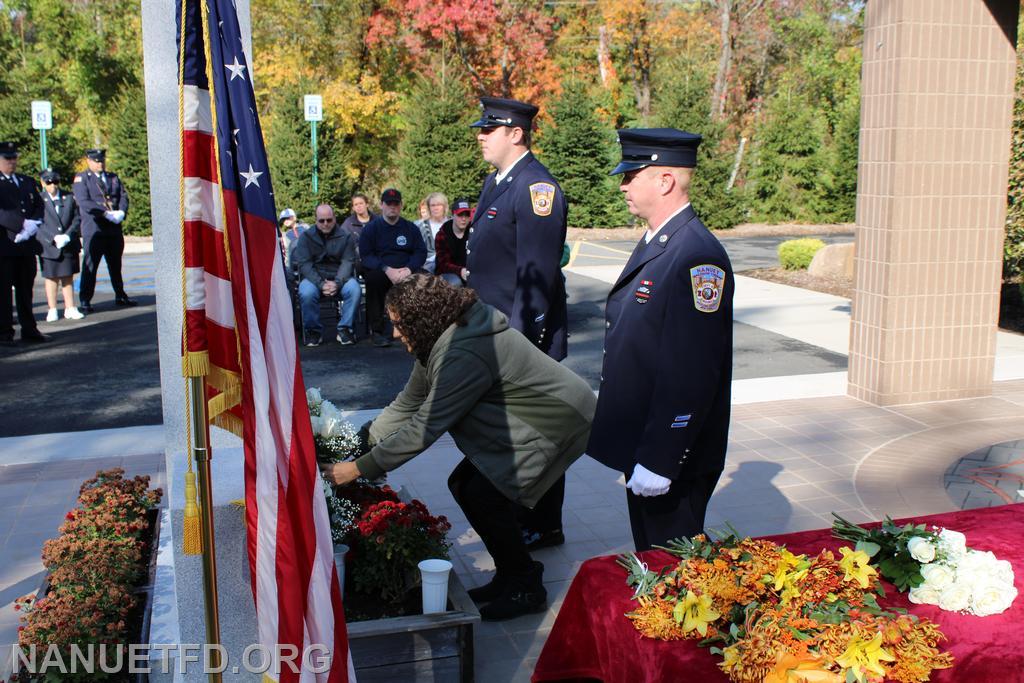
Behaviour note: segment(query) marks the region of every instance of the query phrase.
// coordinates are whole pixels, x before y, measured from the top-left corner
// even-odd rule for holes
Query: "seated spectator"
[[[356,340],[353,328],[353,321],[361,296],[361,289],[354,276],[355,250],[355,241],[349,233],[337,226],[333,208],[327,204],[319,204],[316,209],[316,229],[303,232],[294,251],[294,259],[301,279],[298,290],[303,325],[306,335],[306,346],[319,346],[323,339],[323,326],[320,320],[319,303],[321,296],[334,297],[340,294],[342,301],[342,308],[338,323],[337,341],[344,345],[354,344]]]
[[[308,225],[298,221],[296,212],[291,208],[286,208],[280,212],[279,221],[279,228],[281,232],[281,241],[286,269],[290,274],[294,267],[293,254],[298,240],[302,233],[309,229]]]
[[[401,217],[402,197],[398,189],[388,188],[381,195],[381,215],[373,219],[362,230],[359,249],[363,267],[367,298],[366,311],[373,344],[378,347],[386,347],[392,345],[386,333],[385,298],[392,285],[423,269],[427,251],[419,229],[410,221]]]
[[[436,263],[436,274],[455,287],[460,287],[464,285],[468,277],[468,271],[466,267],[466,246],[468,239],[468,229],[472,216],[470,201],[465,198],[459,198],[452,204],[452,211],[453,217],[445,222],[437,233],[435,241]]]
[[[432,192],[425,200],[427,207],[428,215],[415,224],[420,228],[424,242],[427,248],[427,257],[423,269],[431,273],[436,273],[435,239],[447,217],[448,199],[442,192]]]
[[[351,214],[342,222],[341,227],[346,230],[352,235],[356,242],[356,262],[355,273],[362,274],[361,260],[359,256],[359,247],[358,243],[363,229],[375,216],[369,211],[369,201],[367,195],[360,193],[356,193],[351,200]]]
[[[42,246],[41,264],[48,307],[47,322],[58,321],[57,298],[58,287],[62,293],[64,304],[64,315],[66,319],[77,320],[84,317],[75,304],[73,286],[74,274],[80,271],[79,255],[81,250],[80,228],[81,218],[73,196],[59,188],[60,174],[48,168],[41,175],[43,204],[44,208],[42,222],[35,237]]]

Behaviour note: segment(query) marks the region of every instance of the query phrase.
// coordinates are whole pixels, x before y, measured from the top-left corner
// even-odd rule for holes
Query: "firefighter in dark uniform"
[[[486,178],[469,231],[467,250],[468,287],[475,289],[482,300],[508,316],[510,325],[522,333],[543,352],[559,362],[567,356],[567,321],[566,298],[560,263],[566,232],[567,205],[559,184],[530,151],[532,123],[538,107],[512,99],[481,97],[481,118],[473,123],[484,160],[497,169]],[[530,550],[564,543],[561,515],[565,483],[564,476],[557,480],[532,510],[524,510],[520,519],[527,545]]]
[[[600,462],[625,474],[632,532],[637,550],[645,550],[674,538],[702,533],[707,505],[724,465],[729,430],[734,278],[726,250],[701,222],[689,202],[689,189],[701,136],[673,129],[637,129],[619,131],[623,159],[611,174],[623,174],[621,185],[630,212],[647,222],[648,228],[607,297],[605,354],[597,409],[587,452]]]
[[[123,184],[116,174],[105,170],[105,149],[90,149],[85,153],[89,170],[76,174],[73,184],[73,193],[82,217],[83,255],[80,285],[80,298],[81,310],[87,313],[93,312],[92,299],[100,260],[105,258],[115,296],[115,304],[119,306],[135,306],[136,302],[128,297],[124,289],[121,271],[124,242],[122,227],[128,207],[128,196]]]
[[[22,340],[26,342],[46,342],[50,338],[39,332],[32,310],[32,288],[37,271],[36,258],[42,250],[35,236],[43,216],[43,204],[38,184],[32,178],[16,172],[18,157],[17,147],[14,142],[4,141],[0,143],[0,342],[8,343],[13,341],[14,335],[11,287],[15,292],[15,299]]]

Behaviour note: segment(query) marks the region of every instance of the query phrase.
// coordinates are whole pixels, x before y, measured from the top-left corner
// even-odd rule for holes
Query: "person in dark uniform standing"
[[[12,343],[14,336],[11,288],[14,288],[16,305],[22,340],[28,342],[44,342],[50,339],[39,331],[32,310],[32,289],[37,270],[36,257],[42,251],[35,237],[43,215],[43,206],[38,184],[30,177],[17,173],[18,151],[14,142],[4,141],[0,143],[0,228],[0,342]]]
[[[42,248],[41,261],[48,305],[47,323],[58,321],[57,294],[60,288],[64,302],[64,318],[76,321],[84,317],[75,305],[73,285],[74,274],[79,272],[79,254],[81,250],[80,231],[81,218],[75,201],[72,195],[60,189],[59,185],[61,178],[57,172],[49,168],[41,173],[43,206],[43,220],[36,237]]]
[[[119,306],[135,306],[136,302],[128,297],[124,289],[121,271],[124,242],[122,226],[128,207],[128,196],[123,184],[116,174],[105,170],[105,149],[89,149],[86,153],[88,170],[76,175],[73,184],[73,192],[82,217],[83,257],[80,291],[81,308],[86,313],[93,312],[92,300],[98,268],[101,259],[105,259],[115,295],[115,304]]]
[[[637,245],[607,298],[605,352],[599,396],[588,454],[627,477],[627,500],[633,537],[638,552],[669,540],[702,532],[708,502],[724,467],[729,431],[734,281],[730,261],[723,247],[701,222],[690,204],[689,189],[701,136],[673,129],[619,130],[622,160],[611,174],[623,174],[621,185],[629,211],[646,222],[649,230]]]
[[[508,316],[510,325],[550,357],[560,361],[567,356],[567,314],[564,282],[559,266],[566,233],[567,205],[558,182],[530,151],[532,122],[539,109],[534,105],[510,99],[481,97],[481,118],[473,123],[484,160],[496,169],[485,180],[469,231],[467,250],[468,287],[475,289],[482,300]],[[565,484],[564,476],[557,480],[532,510],[524,510],[520,518],[527,546],[531,550],[564,543],[561,515]]]

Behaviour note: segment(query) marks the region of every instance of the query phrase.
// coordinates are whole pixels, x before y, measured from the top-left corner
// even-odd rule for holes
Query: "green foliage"
[[[462,74],[448,69],[442,74],[421,75],[414,83],[402,106],[400,117],[404,132],[398,147],[399,188],[404,194],[406,214],[418,220],[417,206],[429,193],[437,191],[444,193],[450,202],[461,195],[476,200],[488,168],[480,154],[474,132],[468,125],[477,119],[477,113]]]
[[[1024,273],[1024,54],[1018,52],[1013,118],[1012,141],[1010,152],[1007,217],[1006,222],[1006,237],[1004,243],[1004,276],[1020,278]],[[1024,30],[1024,19],[1019,24],[1019,36]]]
[[[344,170],[348,152],[340,135],[327,120],[317,123],[318,175],[318,192],[314,195],[312,191],[312,178],[313,164],[310,123],[304,120],[302,109],[303,95],[313,91],[308,83],[298,82],[276,91],[271,98],[271,105],[275,113],[270,119],[267,136],[267,151],[274,191],[276,208],[279,212],[287,207],[293,208],[302,220],[311,221],[316,204],[331,203],[342,216],[346,211],[337,207],[348,207],[351,193],[355,191],[355,186]]]
[[[612,227],[626,224],[630,218],[621,199],[614,180],[608,175],[617,151],[612,130],[601,123],[595,113],[595,104],[581,81],[569,81],[552,107],[553,125],[543,130],[543,137],[537,141],[543,152],[540,158],[559,182],[569,206],[568,225],[576,227]]]
[[[145,98],[142,87],[138,86],[126,90],[120,98],[111,121],[108,156],[108,167],[118,174],[128,191],[130,205],[128,217],[124,224],[124,231],[129,235],[152,235],[152,222],[150,206],[148,151]]]
[[[799,270],[808,268],[815,254],[825,245],[822,240],[811,238],[803,238],[785,241],[778,246],[778,254],[781,266],[788,270]]]
[[[698,162],[690,190],[691,201],[703,223],[711,229],[728,229],[742,221],[745,215],[743,192],[738,188],[729,189],[728,184],[732,169],[733,155],[726,152],[722,143],[726,132],[724,123],[711,121],[709,100],[712,79],[711,72],[685,60],[674,60],[655,94],[654,109],[654,126],[677,128],[702,135],[703,140],[698,150]]]

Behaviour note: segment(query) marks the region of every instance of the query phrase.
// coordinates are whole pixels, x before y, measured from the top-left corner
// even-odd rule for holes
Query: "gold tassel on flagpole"
[[[183,552],[187,555],[197,555],[202,554],[203,550],[201,522],[199,512],[197,487],[195,473],[189,468],[185,475],[185,500],[183,534]]]

